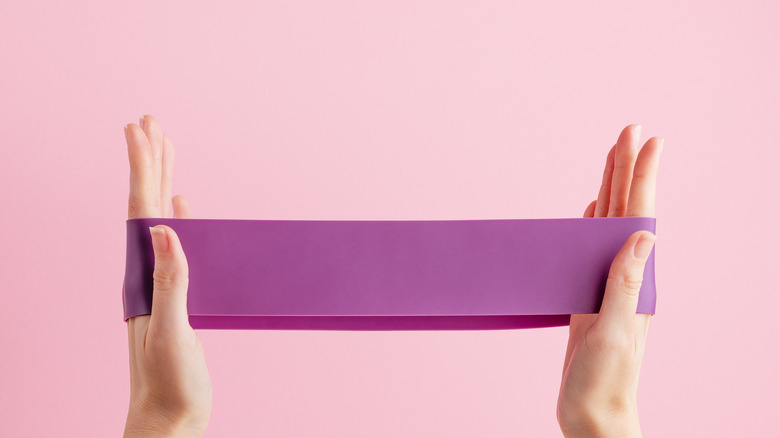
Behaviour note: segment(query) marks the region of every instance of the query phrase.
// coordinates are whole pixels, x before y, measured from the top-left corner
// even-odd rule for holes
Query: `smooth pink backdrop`
[[[186,194],[197,218],[260,219],[417,220],[578,217],[597,194],[605,157],[624,125],[643,124],[642,139],[665,136],[658,191],[657,310],[650,331],[638,397],[645,436],[767,436],[776,433],[778,378],[777,326],[778,206],[778,62],[777,2],[624,2],[310,1],[146,2],[1,2],[0,8],[0,437],[120,436],[130,395],[127,343],[121,305],[129,170],[122,126],[147,113],[156,116],[176,146],[174,194]],[[555,408],[567,338],[567,328],[489,332],[364,332],[200,331],[213,381],[215,402],[207,437],[474,437],[559,436]]]

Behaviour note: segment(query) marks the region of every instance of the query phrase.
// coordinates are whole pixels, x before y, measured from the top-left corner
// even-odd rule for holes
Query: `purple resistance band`
[[[127,253],[123,294],[125,319],[151,313],[154,261],[149,226],[164,224],[177,231],[189,264],[188,314],[191,327],[202,329],[368,330],[473,330],[547,327],[568,325],[570,314],[599,313],[611,262],[632,232],[640,230],[655,232],[656,218],[644,217],[417,221],[249,220],[145,218],[127,220]],[[648,258],[639,295],[638,313],[655,314],[654,249]]]

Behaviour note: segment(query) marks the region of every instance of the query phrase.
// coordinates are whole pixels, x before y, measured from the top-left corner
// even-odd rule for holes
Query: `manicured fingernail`
[[[141,116],[139,119],[139,125],[143,130],[144,124],[144,116]]]
[[[653,248],[656,237],[655,235],[651,235],[643,234],[635,245],[634,252],[634,257],[638,259],[646,259],[649,255]]]
[[[124,128],[125,131],[127,129],[127,125],[125,123]]]
[[[636,125],[635,128],[635,132],[638,136],[639,135],[641,134],[642,126],[640,125]]]
[[[151,235],[153,247],[155,253],[164,253],[168,251],[168,243],[165,229],[150,227],[149,228]]]

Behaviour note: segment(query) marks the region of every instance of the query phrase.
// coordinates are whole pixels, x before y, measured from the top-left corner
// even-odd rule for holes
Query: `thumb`
[[[626,327],[635,323],[639,292],[642,284],[646,261],[653,248],[656,238],[654,234],[644,229],[631,234],[612,262],[606,284],[606,288],[598,318],[604,325],[610,326]]]
[[[149,227],[155,256],[155,261],[153,277],[153,288],[152,307],[150,323],[165,329],[189,324],[186,302],[188,283],[188,264],[180,240],[173,229],[165,225],[158,225],[154,227]]]

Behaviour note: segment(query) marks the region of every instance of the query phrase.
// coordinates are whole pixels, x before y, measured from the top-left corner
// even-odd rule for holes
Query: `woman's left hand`
[[[568,346],[565,357],[557,410],[559,424],[566,437],[634,437],[641,436],[636,401],[638,381],[651,315],[637,313],[638,294],[642,283],[645,263],[654,244],[655,236],[650,231],[638,231],[630,235],[614,259],[610,269],[600,313],[571,315]],[[656,184],[663,138],[653,137],[639,150],[640,126],[630,124],[622,131],[616,144],[608,153],[599,197],[587,207],[583,217],[618,217],[631,216],[654,217]]]

